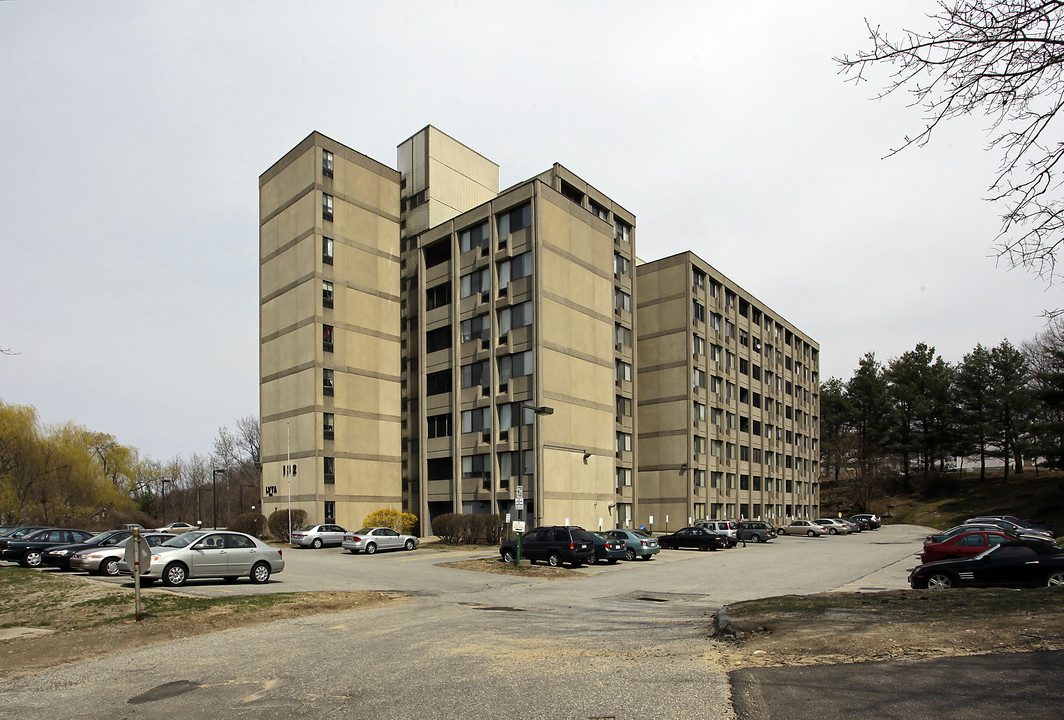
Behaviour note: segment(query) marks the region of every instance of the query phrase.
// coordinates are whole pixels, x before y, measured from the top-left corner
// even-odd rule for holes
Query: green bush
[[[432,523],[432,532],[444,542],[450,544],[498,544],[501,540],[503,529],[503,521],[501,516],[497,514],[462,514],[451,513],[437,516]]]
[[[263,537],[265,533],[267,522],[267,518],[259,512],[250,512],[239,515],[235,518],[230,525],[229,529],[251,535],[258,538]]]
[[[268,530],[271,537],[286,542],[290,542],[288,510],[275,510],[269,517],[267,523]],[[306,511],[299,509],[291,510],[291,529],[297,529],[303,525],[307,517]]]

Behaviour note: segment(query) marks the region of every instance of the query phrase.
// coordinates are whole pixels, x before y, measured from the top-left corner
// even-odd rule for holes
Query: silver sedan
[[[342,544],[344,537],[347,532],[343,527],[333,524],[320,524],[309,526],[292,532],[291,539],[291,544],[318,549],[326,545],[338,546]]]
[[[353,554],[363,551],[367,554],[372,554],[379,550],[394,549],[400,549],[413,550],[419,542],[416,536],[402,534],[391,528],[377,527],[373,528],[363,528],[357,531],[346,533],[341,546]]]
[[[119,564],[124,557],[126,545],[131,538],[127,538],[114,546],[90,548],[76,552],[70,559],[71,570],[80,571],[85,571],[95,574],[114,576],[119,575]],[[177,536],[169,533],[155,533],[149,532],[141,535],[152,548],[156,547]]]
[[[141,583],[148,584],[160,579],[168,586],[182,586],[188,579],[209,578],[222,578],[228,582],[234,582],[241,576],[248,576],[253,583],[266,583],[273,573],[281,572],[285,566],[281,549],[270,546],[249,535],[235,531],[197,530],[180,535],[155,548],[151,556],[148,572],[141,574]],[[119,563],[120,573],[131,574],[127,564],[123,561]]]
[[[812,521],[806,520],[793,520],[790,525],[777,528],[777,535],[786,535],[790,534],[797,535],[806,535],[811,537],[827,535],[828,531],[824,527]]]

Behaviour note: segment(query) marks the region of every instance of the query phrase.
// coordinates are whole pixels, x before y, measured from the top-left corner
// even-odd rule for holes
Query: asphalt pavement
[[[297,717],[392,718],[669,718],[746,719],[771,707],[773,718],[792,717],[794,699],[771,696],[765,686],[791,682],[799,693],[801,682],[755,674],[727,676],[711,661],[710,618],[722,605],[756,597],[852,589],[868,591],[903,587],[926,528],[887,526],[879,531],[847,537],[811,538],[785,537],[770,543],[717,552],[663,551],[655,560],[582,568],[576,579],[551,581],[452,569],[441,562],[495,555],[490,552],[446,552],[428,547],[414,551],[352,556],[337,550],[285,550],[286,569],[264,586],[195,581],[179,591],[194,595],[321,590],[378,590],[409,595],[409,599],[377,608],[313,616],[189,638],[73,664],[31,676],[0,681],[2,715],[25,720],[141,718],[167,720],[188,715],[266,720]],[[809,688],[819,696],[857,686],[837,678]],[[905,693],[906,686],[880,686],[878,693]],[[868,672],[855,666],[836,666],[839,674]],[[733,709],[731,679],[741,691]],[[910,711],[908,720],[931,716]],[[842,717],[837,710],[817,717]],[[944,675],[941,693],[950,691]]]

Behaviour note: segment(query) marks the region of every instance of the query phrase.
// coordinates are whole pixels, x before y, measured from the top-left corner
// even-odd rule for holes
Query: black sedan
[[[684,528],[674,533],[658,537],[658,543],[661,548],[695,548],[699,550],[715,550],[729,546],[727,536],[696,526]]]
[[[39,567],[43,561],[43,555],[46,550],[56,546],[83,542],[92,536],[88,531],[50,528],[31,533],[20,538],[7,540],[5,545],[0,551],[0,559],[12,561],[16,561],[24,567]]]
[[[79,550],[94,548],[103,548],[117,545],[132,535],[132,530],[113,530],[100,533],[82,542],[66,545],[61,545],[48,549],[43,555],[43,564],[63,570],[70,570],[70,558]]]
[[[912,588],[943,589],[958,587],[1005,587],[1014,588],[1043,586],[1052,587],[1064,587],[1064,549],[1053,543],[1034,539],[1003,543],[993,547],[973,558],[958,560],[944,560],[921,564],[911,572],[908,579]]]

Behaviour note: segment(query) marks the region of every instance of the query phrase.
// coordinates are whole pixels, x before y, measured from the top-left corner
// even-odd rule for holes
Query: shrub
[[[254,537],[262,537],[265,533],[267,522],[267,518],[259,512],[250,512],[239,515],[235,518],[230,525],[229,529],[251,535]]]
[[[432,522],[432,532],[444,542],[450,544],[458,544],[460,541],[462,529],[461,515],[453,513],[448,513],[436,517]]]
[[[502,534],[502,517],[497,514],[488,515],[484,514],[460,514],[451,513],[437,516],[432,523],[432,532],[444,542],[451,544],[474,544],[482,542],[488,544],[496,544],[500,542]]]
[[[395,530],[401,533],[408,534],[412,533],[417,523],[417,516],[392,509],[381,509],[370,514],[363,520],[362,527],[387,527]]]
[[[287,542],[290,542],[288,510],[277,510],[270,514],[267,525],[271,537]],[[295,529],[301,527],[306,520],[307,516],[306,511],[299,509],[291,510],[291,528]]]

